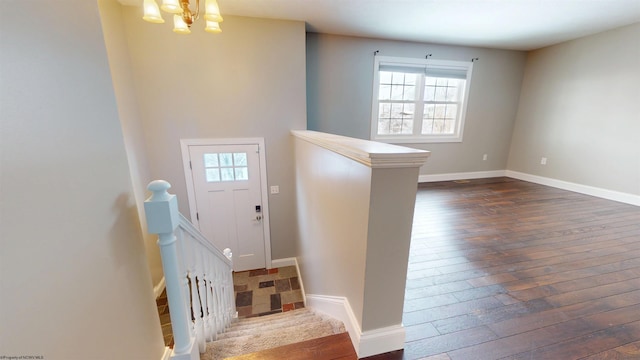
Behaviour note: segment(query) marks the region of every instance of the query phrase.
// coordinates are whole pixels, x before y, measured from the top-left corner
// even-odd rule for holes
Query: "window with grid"
[[[247,153],[241,152],[243,153],[205,153],[203,157],[206,181],[209,182],[242,181],[249,180],[247,160]]]
[[[375,64],[371,134],[372,140],[400,143],[421,142],[462,142],[462,134],[472,67],[471,62],[399,58],[376,56]]]

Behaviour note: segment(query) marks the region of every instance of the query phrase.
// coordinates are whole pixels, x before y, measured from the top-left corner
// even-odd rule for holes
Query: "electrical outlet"
[[[273,194],[279,194],[279,186],[275,185],[276,186],[271,186],[270,189],[270,193]]]
[[[542,157],[540,163],[542,165],[546,165],[547,163],[547,159],[546,157]]]
[[[482,160],[485,161],[488,159],[488,154],[484,154]]]

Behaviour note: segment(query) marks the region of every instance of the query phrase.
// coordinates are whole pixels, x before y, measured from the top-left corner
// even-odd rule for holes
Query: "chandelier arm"
[[[189,6],[189,0],[180,0],[180,5],[183,10],[182,15],[183,20],[188,26],[189,27],[192,25],[195,18],[192,13]]]
[[[193,21],[197,20],[199,18],[200,14],[200,0],[195,0],[196,4],[196,10],[194,18],[193,16]]]

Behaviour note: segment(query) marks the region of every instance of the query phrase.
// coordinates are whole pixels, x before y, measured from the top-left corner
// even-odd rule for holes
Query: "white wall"
[[[148,195],[146,187],[152,179],[149,172],[147,154],[143,130],[138,108],[138,102],[133,83],[131,67],[122,13],[122,6],[115,0],[99,0],[100,14],[111,73],[125,144],[135,199],[141,226],[141,235],[144,240],[145,248],[153,284],[157,286],[163,278],[163,273],[159,247],[157,243],[157,236],[148,233],[144,208],[144,202]]]
[[[429,156],[428,152],[323,133],[306,131],[295,132],[296,178],[300,240],[298,258],[306,293],[316,295],[346,297],[356,318],[360,330],[366,332],[392,327],[401,328],[405,284],[419,167]]]
[[[362,325],[362,330],[371,330],[401,324],[403,313],[404,301],[411,236],[417,188],[418,167],[411,168],[380,168],[374,169],[371,181],[370,209],[368,228],[367,262],[365,278],[365,288],[363,313],[365,314]]]
[[[183,138],[265,137],[268,185],[280,185],[280,194],[269,196],[272,259],[291,257],[295,252],[296,235],[293,146],[289,130],[306,128],[305,75],[305,31],[303,22],[271,20],[225,16],[222,24],[223,34],[214,35],[204,32],[201,21],[194,25],[189,36],[174,34],[168,21],[162,25],[143,22],[139,7],[125,7],[125,23],[132,69],[147,148],[151,177],[168,180],[173,186],[171,191],[178,196],[181,212],[189,217],[186,189],[179,140]]]
[[[307,37],[307,77],[308,129],[365,139],[369,139],[370,133],[374,51],[380,50],[380,55],[423,58],[431,52],[433,59],[461,60],[468,61],[476,57],[481,58],[474,64],[463,143],[451,143],[404,145],[432,151],[430,159],[421,170],[421,174],[431,174],[499,170],[506,168],[511,136],[515,119],[526,54],[524,52],[406,42],[309,33]],[[488,155],[488,161],[481,160],[484,153]]]
[[[640,86],[640,23],[571,41],[529,53],[526,66],[516,124],[514,130],[508,165],[510,170],[631,194],[640,195]],[[548,157],[547,166],[540,165],[541,157]]]
[[[362,316],[364,300],[365,274],[372,169],[333,152],[319,147],[303,140],[295,139],[298,210],[299,226],[300,230],[297,256],[306,293],[330,296],[340,296],[348,299],[360,327],[362,326]]]
[[[55,1],[16,1],[0,1],[0,77],[1,120],[2,124],[0,250],[0,352],[4,355],[42,355],[46,360],[69,359],[160,359],[164,348],[131,185],[131,181],[96,1],[69,0]],[[24,14],[35,20],[25,23]]]

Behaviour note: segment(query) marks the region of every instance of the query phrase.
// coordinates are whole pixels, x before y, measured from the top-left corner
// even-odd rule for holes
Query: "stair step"
[[[333,334],[337,331],[335,325],[328,323],[324,323],[317,321],[313,321],[315,322],[298,324],[286,327],[279,327],[264,331],[261,328],[258,334],[241,335],[227,338],[221,338],[213,342],[212,344],[216,344],[217,346],[224,347],[227,343],[240,341],[248,346],[264,345],[265,339],[269,339],[276,333],[276,340],[280,339],[285,340],[295,337],[297,335],[303,334],[304,330],[311,328],[315,331],[320,332],[324,332],[326,335]]]
[[[268,315],[259,320],[245,319],[239,321],[225,333],[219,334],[217,340],[208,344],[206,353],[201,359],[221,359],[238,354],[245,354],[298,342],[305,342],[314,338],[323,337],[345,332],[344,325],[340,321],[312,311],[306,310],[295,313],[288,312],[283,315]]]
[[[278,319],[288,317],[301,315],[310,313],[314,313],[310,309],[306,308],[297,309],[285,312],[267,315],[244,318],[239,319],[235,324],[243,323],[244,324],[248,324],[260,322],[264,322],[266,318],[271,320],[269,321],[274,321]]]
[[[358,358],[351,341],[348,332],[319,338],[313,339],[307,341],[278,347],[257,352],[227,358],[227,360],[303,360],[314,359],[357,360]]]
[[[298,317],[288,320],[283,319],[278,321],[274,323],[266,322],[260,326],[261,331],[265,332],[298,325],[303,321],[308,323],[313,322],[321,322],[323,318],[313,315],[308,315],[310,316]],[[218,340],[228,338],[239,336],[242,336],[256,328],[252,325],[245,325],[231,328],[225,332],[218,335]]]
[[[271,318],[271,315],[263,316],[261,321],[253,322],[248,323],[243,321],[233,323],[229,328],[229,332],[230,331],[238,330],[248,328],[253,328],[257,326],[261,326],[263,324],[271,324],[275,325],[296,320],[301,322],[309,320],[310,318],[317,317],[317,315],[311,312],[307,312],[299,314],[285,317]]]

